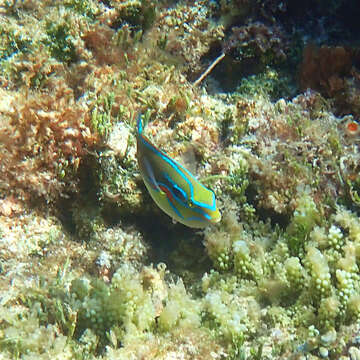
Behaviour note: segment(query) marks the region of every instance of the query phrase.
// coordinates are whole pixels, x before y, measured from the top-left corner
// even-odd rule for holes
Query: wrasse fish
[[[146,187],[156,204],[168,215],[177,221],[187,226],[194,228],[202,228],[212,223],[216,223],[220,221],[221,215],[217,207],[214,193],[203,185],[185,168],[151,143],[149,139],[143,135],[143,130],[142,116],[138,114],[137,123],[137,158],[140,172]]]

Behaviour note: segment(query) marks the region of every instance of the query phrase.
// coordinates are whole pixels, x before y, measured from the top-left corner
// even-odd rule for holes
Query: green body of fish
[[[137,121],[137,157],[140,171],[145,184],[151,196],[155,202],[164,212],[177,221],[187,226],[194,228],[202,228],[212,223],[216,223],[220,221],[221,215],[216,205],[216,200],[213,191],[207,188],[203,185],[185,168],[151,143],[150,140],[143,135],[143,127],[141,115],[139,115]]]

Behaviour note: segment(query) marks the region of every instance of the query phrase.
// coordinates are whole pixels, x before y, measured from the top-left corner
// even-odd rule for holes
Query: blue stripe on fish
[[[193,187],[191,183],[188,179],[183,173],[182,171],[191,178],[195,181],[199,182],[190,172],[174,160],[170,158],[159,150],[153,145],[149,142],[141,135],[142,129],[141,120],[140,125],[138,120],[138,128],[139,134],[144,145],[158,156],[168,163],[179,175],[183,177],[183,178],[188,184],[190,188],[191,196],[190,195],[191,200],[194,204],[208,209],[214,211],[216,210],[216,205],[215,196],[213,192],[205,187],[200,183],[199,183],[203,188],[212,192],[212,206],[205,203],[199,202],[194,199],[194,192]]]
[[[215,194],[203,185],[185,168],[155,146],[142,134],[144,129],[141,114],[137,119],[137,157],[141,175],[143,176],[144,182],[151,196],[156,203],[163,211],[176,220],[190,227],[203,227],[211,223],[215,223],[221,220],[221,215],[216,206]]]

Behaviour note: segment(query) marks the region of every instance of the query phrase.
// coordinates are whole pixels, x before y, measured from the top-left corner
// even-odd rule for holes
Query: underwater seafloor
[[[10,0],[0,2],[0,359],[218,360],[293,359],[360,360],[360,22],[360,8],[355,0],[282,1],[276,0],[163,1],[69,0],[60,1]],[[184,164],[215,193],[222,218],[220,223],[198,230],[176,224],[154,204],[143,183],[136,162],[136,115],[141,112],[147,121],[146,134],[156,146]]]

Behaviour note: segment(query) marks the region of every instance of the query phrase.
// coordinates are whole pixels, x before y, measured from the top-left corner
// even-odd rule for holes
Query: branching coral
[[[200,312],[202,305],[200,301],[191,299],[181,282],[169,287],[164,280],[165,267],[159,266],[158,270],[147,266],[140,273],[129,263],[125,263],[115,273],[109,285],[101,280],[78,277],[74,278],[74,274],[59,271],[57,278],[37,284],[34,280],[26,289],[20,289],[15,285],[2,302],[0,316],[3,321],[1,350],[10,356],[26,354],[35,358],[51,347],[50,353],[56,358],[70,358],[78,353],[89,355],[104,349],[107,343],[105,359],[125,359],[143,353],[166,357],[168,353],[186,355],[185,359],[191,359],[196,352],[198,359],[216,358],[225,352],[219,344],[213,342],[208,331],[200,328]],[[23,304],[14,306],[21,299],[20,292],[26,292],[27,296]],[[180,340],[181,346],[179,351],[176,338]],[[155,319],[159,316],[159,325],[157,327]],[[12,311],[6,311],[9,305]],[[173,340],[169,342],[169,334]],[[47,323],[46,327],[41,323]]]
[[[263,311],[257,310],[264,322],[270,323],[280,331],[301,333],[307,328],[310,332],[304,338],[309,349],[313,349],[323,345],[329,348],[331,344],[325,340],[327,332],[331,331],[335,332],[335,337],[352,330],[343,327],[345,323],[355,323],[358,318],[358,299],[359,295],[358,256],[356,249],[358,229],[354,231],[352,238],[345,236],[339,225],[347,229],[350,225],[355,229],[355,217],[342,209],[338,209],[337,214],[329,220],[331,226],[320,227],[314,225],[318,215],[309,209],[302,213],[302,220],[298,220],[300,208],[293,215],[293,224],[299,222],[307,223],[306,237],[302,232],[293,232],[292,224],[284,234],[278,233],[273,240],[266,239],[267,234],[265,227],[257,229],[254,239],[237,240],[230,246],[232,240],[249,233],[249,228],[245,225],[242,232],[228,228],[228,231],[216,232],[207,235],[205,244],[215,267],[222,272],[211,272],[203,277],[203,287],[208,303],[208,309],[219,319],[227,318],[226,314],[231,308],[230,304],[224,305],[225,294],[239,294],[231,301],[235,303],[238,296],[244,299],[256,298],[256,305],[263,307]],[[296,256],[290,256],[287,240],[289,236],[299,242]],[[252,329],[260,337],[261,331],[251,318]],[[249,336],[249,329],[242,328],[239,334]],[[238,326],[246,325],[246,321],[239,318],[236,322]],[[227,331],[231,331],[232,322],[228,321]],[[305,196],[304,200],[309,202],[309,198]],[[224,252],[226,256],[219,257]],[[254,236],[254,231],[250,232]]]

